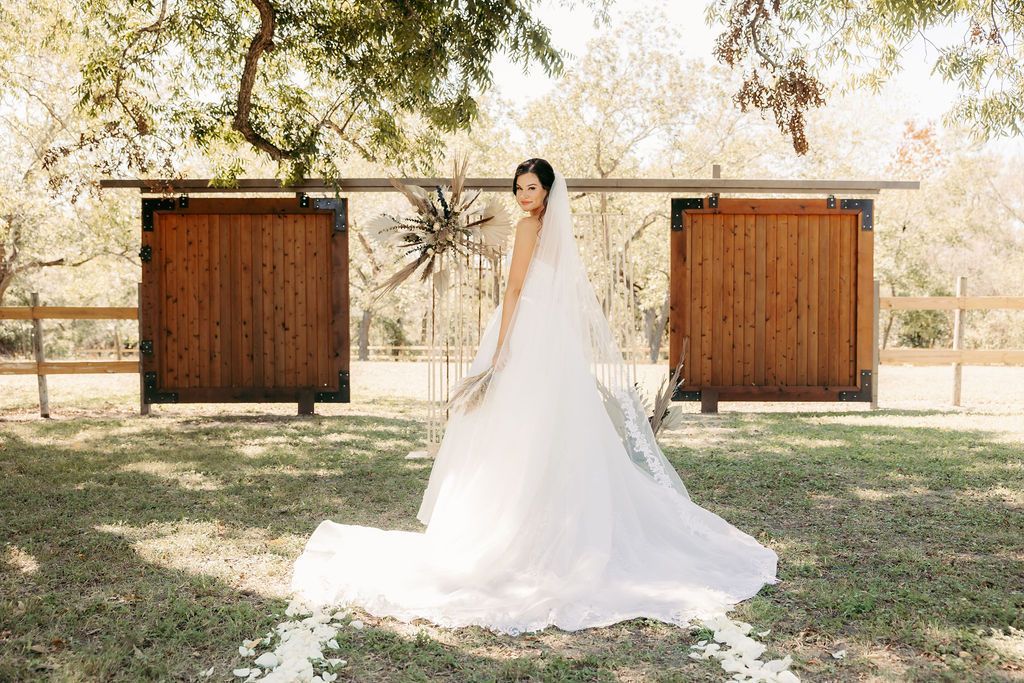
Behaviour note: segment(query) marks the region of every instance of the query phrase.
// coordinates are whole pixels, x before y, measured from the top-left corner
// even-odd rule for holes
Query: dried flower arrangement
[[[672,428],[678,426],[681,422],[679,411],[672,411],[670,406],[671,398],[676,389],[682,386],[686,379],[682,377],[688,344],[688,339],[684,339],[682,351],[679,364],[675,368],[671,377],[667,382],[663,379],[652,405],[645,393],[638,383],[634,385],[640,396],[645,407],[649,413],[648,418],[652,431],[656,436],[661,428]]]
[[[455,157],[451,186],[437,185],[432,193],[418,186],[405,184],[393,177],[390,182],[409,200],[417,214],[403,218],[381,213],[365,225],[367,236],[378,244],[396,247],[403,251],[403,256],[415,254],[413,259],[376,288],[375,300],[394,290],[422,267],[419,280],[423,281],[436,272],[444,272],[445,256],[465,256],[473,253],[493,258],[505,244],[513,229],[511,222],[498,197],[492,195],[486,202],[473,208],[483,190],[465,191],[465,181],[468,158]]]

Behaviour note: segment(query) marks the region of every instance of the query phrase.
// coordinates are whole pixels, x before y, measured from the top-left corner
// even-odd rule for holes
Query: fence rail
[[[878,363],[923,366],[952,365],[954,372],[953,404],[960,406],[961,365],[1024,365],[1024,349],[962,349],[964,323],[963,312],[969,310],[1024,310],[1024,296],[965,296],[966,280],[962,277],[957,280],[957,296],[877,297],[877,309],[882,310],[954,310],[953,349],[911,348],[878,349]],[[46,375],[140,373],[139,358],[128,360],[78,360],[46,361],[44,352],[41,320],[138,320],[138,308],[132,307],[32,306],[22,307],[0,307],[0,320],[23,320],[33,322],[33,347],[36,361],[0,361],[0,375],[35,375],[39,378],[41,415],[48,416],[48,404],[45,380]],[[414,358],[425,355],[429,347],[422,345],[369,345],[371,359]],[[646,358],[647,350],[641,347],[628,349],[639,357]],[[134,350],[123,350],[126,355],[134,355]],[[33,294],[33,302],[39,299]]]
[[[963,349],[965,321],[964,314],[966,310],[1024,310],[1024,296],[966,296],[966,278],[960,275],[955,282],[955,296],[930,297],[880,297],[876,295],[878,302],[876,309],[895,310],[950,310],[954,311],[953,332],[953,349],[878,349],[879,363],[903,364],[919,366],[951,365],[953,370],[952,405],[961,406],[962,365],[1024,365],[1024,349]]]

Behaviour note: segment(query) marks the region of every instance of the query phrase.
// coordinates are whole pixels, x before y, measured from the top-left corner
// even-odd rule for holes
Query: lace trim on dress
[[[642,454],[656,480],[665,487],[672,488],[672,483],[661,461],[656,455],[647,440],[643,438],[639,425],[639,417],[632,397],[626,389],[618,388],[614,392],[625,412],[625,424],[627,432],[634,444],[635,450]]]

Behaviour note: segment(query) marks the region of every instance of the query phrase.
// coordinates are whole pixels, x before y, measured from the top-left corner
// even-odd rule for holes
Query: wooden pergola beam
[[[882,190],[915,190],[920,188],[919,181],[871,180],[797,180],[759,179],[605,178],[566,178],[568,189],[575,192],[620,193],[653,192],[664,193],[725,194],[729,193],[748,194],[877,194]],[[210,187],[210,179],[102,179],[99,186],[106,189],[136,189],[145,194],[210,193],[302,192],[309,193],[391,192],[395,190],[388,178],[344,178],[335,184],[319,179],[308,179],[293,185],[284,186],[275,178],[239,178],[236,188]],[[477,178],[466,178],[466,188],[481,188],[486,191],[512,192],[511,178]],[[413,177],[404,179],[404,183],[429,188],[450,183],[450,178]]]

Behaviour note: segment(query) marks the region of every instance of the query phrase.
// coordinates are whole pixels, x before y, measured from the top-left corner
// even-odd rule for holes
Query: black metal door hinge
[[[139,349],[141,353],[146,354],[152,354],[154,349],[153,340],[141,340],[139,344]]]
[[[304,192],[298,192],[296,196],[298,200],[300,208],[309,208],[309,195]]]
[[[149,245],[144,245],[140,250],[139,254],[141,262],[150,262],[152,258],[152,247]]]

